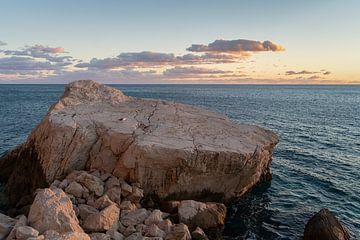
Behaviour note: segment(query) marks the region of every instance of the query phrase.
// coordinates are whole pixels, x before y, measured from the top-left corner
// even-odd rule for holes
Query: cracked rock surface
[[[80,80],[67,85],[64,94],[59,101],[52,106],[43,120],[33,131],[25,143],[0,159],[0,175],[7,180],[7,190],[12,203],[18,202],[20,198],[36,189],[47,185],[57,179],[61,179],[74,170],[98,170],[103,173],[110,173],[127,181],[140,183],[145,195],[154,194],[161,198],[201,199],[208,196],[217,197],[217,200],[224,201],[242,196],[255,185],[271,176],[270,167],[273,149],[279,138],[271,131],[252,125],[232,123],[226,116],[191,106],[167,101],[138,99],[126,96],[119,90],[88,80]],[[32,178],[16,177],[22,175],[34,174]]]

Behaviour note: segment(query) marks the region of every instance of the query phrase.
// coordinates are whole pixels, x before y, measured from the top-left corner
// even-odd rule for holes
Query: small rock
[[[85,220],[83,226],[85,230],[96,232],[106,231],[108,230],[117,228],[117,226],[119,218],[120,209],[114,204],[112,204],[104,209],[98,213],[90,214]]]
[[[59,188],[63,189],[63,190],[68,186],[69,182],[69,180],[67,179],[66,179],[62,180],[63,181],[59,184]]]
[[[162,219],[163,214],[160,210],[156,209],[153,211],[152,211],[148,218],[145,220],[145,224],[147,225],[151,225],[153,224],[157,225],[158,224],[162,221],[163,221],[163,217]]]
[[[106,189],[110,189],[114,187],[121,187],[121,185],[119,179],[113,176],[111,177],[107,180],[105,184],[106,188]]]
[[[21,215],[16,222],[9,235],[7,236],[7,240],[17,239],[16,238],[16,229],[21,226],[26,226],[27,224],[27,220],[26,216],[22,215]],[[0,230],[1,228],[1,223],[0,225]],[[0,231],[1,233],[1,229]],[[1,240],[1,236],[0,238]]]
[[[91,239],[92,240],[111,240],[111,237],[109,235],[102,233],[93,233],[89,235]]]
[[[172,226],[171,231],[166,235],[165,240],[190,240],[191,238],[191,236],[188,228],[185,224],[181,223],[180,224],[176,224]]]
[[[146,209],[137,209],[133,211],[132,211],[125,215],[126,216],[121,217],[120,222],[125,226],[131,226],[139,224],[144,222],[147,217],[148,217],[148,213]]]
[[[112,202],[106,194],[96,200],[95,203],[95,208],[99,209],[100,210],[101,210],[115,203],[113,202]]]
[[[327,209],[322,209],[312,217],[308,222],[305,227],[304,234],[304,240],[315,240],[319,239],[334,240],[350,240],[350,235],[347,229],[343,226],[341,224],[331,212]]]
[[[190,234],[192,235],[192,239],[195,240],[208,240],[208,238],[204,232],[200,227],[198,227]]]
[[[129,226],[125,229],[124,233],[123,233],[126,237],[131,235],[136,232],[136,230],[134,226],[132,225],[130,226]]]
[[[127,182],[122,182],[121,184],[122,194],[125,198],[126,197],[130,194],[132,193],[132,186],[126,183]]]
[[[79,215],[81,219],[85,220],[89,215],[98,213],[99,211],[95,208],[91,206],[83,204],[79,204],[78,207],[79,211]]]
[[[112,240],[124,240],[124,236],[120,233],[118,231],[111,229],[113,230],[109,230],[105,233],[110,236]]]
[[[157,225],[153,224],[151,225],[147,228],[147,229],[145,233],[145,236],[150,237],[159,237],[164,238],[166,234],[163,230],[160,229]]]
[[[100,178],[103,182],[108,180],[111,176],[112,177],[113,176],[109,173],[105,173],[103,174],[102,174]]]
[[[76,178],[77,182],[81,183],[84,186],[91,192],[95,193],[96,196],[102,196],[104,192],[104,188],[103,183],[100,178],[88,173],[84,171]]]
[[[35,229],[29,226],[21,226],[16,229],[16,239],[21,240],[25,240],[31,237],[37,237],[39,234],[39,232]]]
[[[0,239],[2,239],[6,237],[9,234],[13,227],[16,223],[16,219],[11,218],[6,215],[0,213]]]
[[[54,239],[60,237],[60,234],[56,231],[52,230],[48,230],[43,233],[43,234],[46,240],[47,239]]]
[[[54,180],[52,184],[50,186],[51,190],[53,188],[61,188],[59,186],[61,183],[61,181],[60,181],[56,179],[57,180]]]
[[[125,240],[145,240],[145,239],[142,235],[141,233],[137,232],[136,232],[131,235],[125,238]]]
[[[137,209],[136,205],[130,202],[130,201],[124,200],[126,201],[122,201],[120,205],[120,209],[123,210],[127,210],[132,211],[136,209]]]
[[[139,232],[143,235],[144,235],[148,227],[147,225],[141,223],[141,224],[136,225],[136,227],[135,227],[137,232]]]
[[[197,227],[204,229],[205,231],[211,228],[219,227],[224,225],[226,213],[226,208],[224,204],[216,203],[204,203],[191,200],[185,200],[180,202],[178,209],[179,221],[189,226],[189,228],[193,230]]]
[[[133,203],[139,203],[139,201],[143,198],[144,194],[143,195],[143,190],[137,187],[133,187],[132,189],[132,193],[131,193],[127,196],[127,200],[131,201]]]
[[[106,196],[107,194],[110,199],[110,200],[118,204],[119,206],[121,203],[121,189],[122,188],[118,187],[115,186],[111,188],[106,191]]]
[[[74,181],[72,182],[66,187],[65,192],[71,194],[76,197],[78,198],[82,198],[81,197],[84,191],[84,188],[78,183]]]
[[[166,233],[169,233],[171,230],[173,224],[172,223],[169,219],[166,219],[164,220],[158,224],[158,227]]]
[[[84,234],[86,233],[74,232],[68,232],[60,235],[60,236],[53,239],[46,239],[45,237],[45,240],[91,240],[89,236],[90,235]]]

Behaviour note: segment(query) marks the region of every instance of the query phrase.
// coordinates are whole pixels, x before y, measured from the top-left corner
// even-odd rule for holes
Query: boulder
[[[30,226],[36,229],[41,233],[45,232],[47,230],[54,230],[59,233],[72,232],[83,232],[82,228],[79,226],[79,222],[73,209],[72,203],[68,196],[60,189],[48,189],[40,189],[37,193],[34,201],[30,208],[30,210],[28,218],[28,222]]]
[[[216,203],[205,203],[199,202],[192,200],[185,200],[180,202],[178,209],[179,221],[188,225],[191,230],[194,230],[197,226],[205,230],[205,231],[209,229],[223,226],[225,222],[226,212],[226,208],[224,204]]]
[[[119,218],[120,209],[115,205],[117,204],[111,204],[111,205],[105,208],[99,212],[97,213],[90,214],[85,220],[83,224],[83,228],[88,231],[93,232],[101,232],[106,231],[111,229],[115,229],[119,226],[117,226]]]
[[[329,240],[350,240],[350,235],[347,229],[343,226],[341,224],[331,212],[327,209],[322,209],[312,217],[308,222],[305,227],[304,234],[304,240],[320,240],[324,239]]]
[[[32,193],[35,189],[51,183],[56,179],[61,179],[73,170],[97,169],[101,172],[107,172],[132,182],[139,182],[144,190],[144,194],[155,194],[162,199],[168,197],[186,199],[201,198],[209,198],[213,201],[218,200],[224,201],[240,197],[260,182],[269,179],[271,175],[270,166],[273,149],[279,138],[271,131],[252,125],[235,123],[223,115],[188,105],[159,100],[146,100],[125,96],[121,91],[89,80],[80,80],[66,86],[64,95],[51,107],[43,120],[32,132],[25,143],[13,151],[0,158],[0,174],[7,182],[8,193],[13,193],[9,200],[14,204],[22,195]],[[98,196],[102,195],[103,187],[87,178],[80,183]],[[28,176],[29,171],[33,172],[31,178],[18,176]]]
[[[0,213],[0,239],[4,239],[11,231],[15,224],[16,224],[17,220]]]

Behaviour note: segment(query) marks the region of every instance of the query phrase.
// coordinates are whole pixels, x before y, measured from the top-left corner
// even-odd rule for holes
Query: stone
[[[162,221],[163,221],[163,214],[160,210],[156,209],[153,211],[152,211],[148,218],[145,220],[145,224],[147,225],[151,225],[153,224],[157,225],[158,224]]]
[[[169,233],[171,230],[173,224],[172,223],[169,219],[166,219],[164,220],[158,224],[158,227],[166,233]]]
[[[319,240],[323,239],[330,240],[350,240],[350,235],[347,229],[343,226],[341,224],[331,212],[327,209],[322,209],[312,217],[310,219],[307,223],[305,227],[304,234],[304,240],[315,240],[319,239]]]
[[[119,187],[116,186],[112,187],[106,191],[106,195],[108,196],[110,200],[118,204],[119,206],[121,203],[121,193],[122,191],[120,187]]]
[[[95,208],[96,208],[100,210],[101,210],[115,203],[113,202],[112,202],[106,194],[96,200],[94,204]]]
[[[84,204],[80,204],[78,205],[79,215],[82,220],[85,220],[89,215],[99,213],[99,211],[94,207]]]
[[[119,179],[113,176],[111,177],[106,181],[105,185],[106,189],[110,189],[114,187],[121,187],[121,183],[120,183]]]
[[[136,232],[131,235],[125,238],[125,240],[143,240],[147,239],[143,237],[141,233],[137,232]]]
[[[209,240],[205,233],[204,232],[200,227],[197,227],[191,234],[193,240]]]
[[[111,229],[113,230],[109,230],[105,233],[110,236],[112,240],[124,240],[125,237],[120,233],[118,231]]]
[[[132,202],[133,203],[139,203],[140,200],[144,197],[143,190],[137,187],[133,187],[132,190],[132,192],[125,198],[128,200]]]
[[[111,237],[108,235],[104,233],[93,233],[89,235],[91,239],[92,240],[111,240]]]
[[[191,236],[188,228],[185,224],[181,223],[180,224],[176,224],[172,226],[171,231],[166,235],[165,240],[191,240]]]
[[[50,240],[91,240],[89,236],[90,235],[84,234],[86,233],[76,232],[67,232],[62,234],[58,237],[57,237]],[[46,237],[45,239],[47,240]]]
[[[122,201],[120,205],[120,209],[123,210],[129,210],[131,211],[137,209],[136,205],[130,202],[131,201],[124,200],[126,201]]]
[[[132,225],[130,226],[128,226],[123,233],[126,237],[131,235],[136,232],[136,230],[134,226]]]
[[[156,225],[155,224],[151,224],[146,230],[145,232],[145,236],[148,237],[157,237],[164,238],[166,235],[167,234]]]
[[[211,201],[224,201],[242,196],[260,182],[269,180],[271,176],[270,168],[273,149],[279,140],[275,133],[257,126],[246,124],[236,124],[224,115],[187,105],[166,101],[134,98],[125,96],[121,91],[89,80],[74,81],[66,86],[63,96],[51,107],[42,121],[32,132],[25,143],[0,158],[0,174],[7,182],[7,187],[11,193],[10,202],[15,204],[23,195],[30,194],[40,187],[47,186],[56,179],[61,179],[73,170],[92,169],[96,168],[103,173],[107,172],[132,182],[139,182],[145,195],[155,194],[161,199],[168,197],[187,199],[202,198],[204,192]],[[91,189],[91,184],[85,186],[91,191],[95,191],[97,197],[102,195],[102,186],[96,182],[96,189]],[[32,178],[28,178],[29,168],[32,173]]]
[[[59,185],[59,188],[63,189],[64,191],[65,189],[69,184],[69,180],[68,179],[64,179],[64,181],[63,179]]]
[[[53,230],[48,230],[44,232],[43,235],[45,239],[54,239],[60,237],[60,235],[57,231]]]
[[[126,197],[130,194],[132,193],[132,188],[133,190],[132,186],[125,182],[122,182],[121,184],[122,194],[125,198]]]
[[[78,183],[74,181],[72,182],[66,187],[65,192],[71,194],[76,197],[79,198],[81,198],[84,191],[84,188]]]
[[[140,223],[141,224],[137,224],[135,228],[136,228],[136,231],[142,233],[140,234],[144,235],[148,227],[147,225]]]
[[[39,232],[35,229],[29,226],[21,226],[16,229],[16,239],[19,240],[25,240],[32,237],[37,237],[39,234]]]
[[[92,192],[97,196],[102,196],[104,192],[104,188],[103,183],[100,178],[97,177],[84,171],[76,178],[77,182],[81,183],[84,186],[91,192]]]
[[[145,220],[149,215],[146,209],[137,209],[130,212],[124,216],[120,218],[120,222],[125,226],[133,226],[144,222]]]
[[[205,231],[211,228],[215,228],[223,226],[225,222],[226,212],[226,207],[224,204],[216,203],[205,203],[199,202],[192,200],[185,200],[180,202],[178,209],[179,221],[188,225],[191,230],[194,230],[197,226],[205,230]]]
[[[3,239],[9,234],[16,223],[16,219],[11,218],[5,215],[0,213],[0,239]]]
[[[9,240],[17,239],[16,238],[16,229],[21,226],[26,226],[27,224],[27,220],[26,216],[22,215],[20,215],[14,226],[9,234],[6,239]],[[2,239],[1,236],[0,239]]]
[[[91,214],[86,218],[83,224],[83,228],[88,231],[95,232],[99,232],[106,231],[112,229],[116,229],[118,226],[118,222],[119,218],[120,210],[116,205],[117,204],[111,204],[111,205],[107,207],[101,211],[97,213]]]
[[[30,210],[28,218],[28,222],[30,226],[36,229],[41,233],[45,232],[47,230],[54,230],[60,233],[71,232],[84,232],[80,226],[77,218],[72,206],[72,203],[66,194],[60,189],[48,189],[40,189],[37,193],[34,201],[30,208]]]

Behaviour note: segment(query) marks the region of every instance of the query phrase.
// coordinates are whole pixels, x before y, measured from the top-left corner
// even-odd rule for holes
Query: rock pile
[[[65,240],[75,239],[86,240],[139,240],[143,239],[154,240],[167,240],[208,239],[205,231],[223,226],[227,208],[223,204],[215,203],[205,203],[188,200],[171,203],[177,211],[179,223],[172,221],[169,214],[157,209],[143,209],[139,201],[144,197],[143,192],[138,183],[129,183],[108,173],[101,173],[96,170],[91,172],[85,171],[74,171],[61,181],[56,180],[47,188],[37,190],[35,199],[31,205],[28,216],[21,215],[14,219],[4,216],[0,216],[8,225],[2,236],[9,240],[44,240],[48,239]]]

